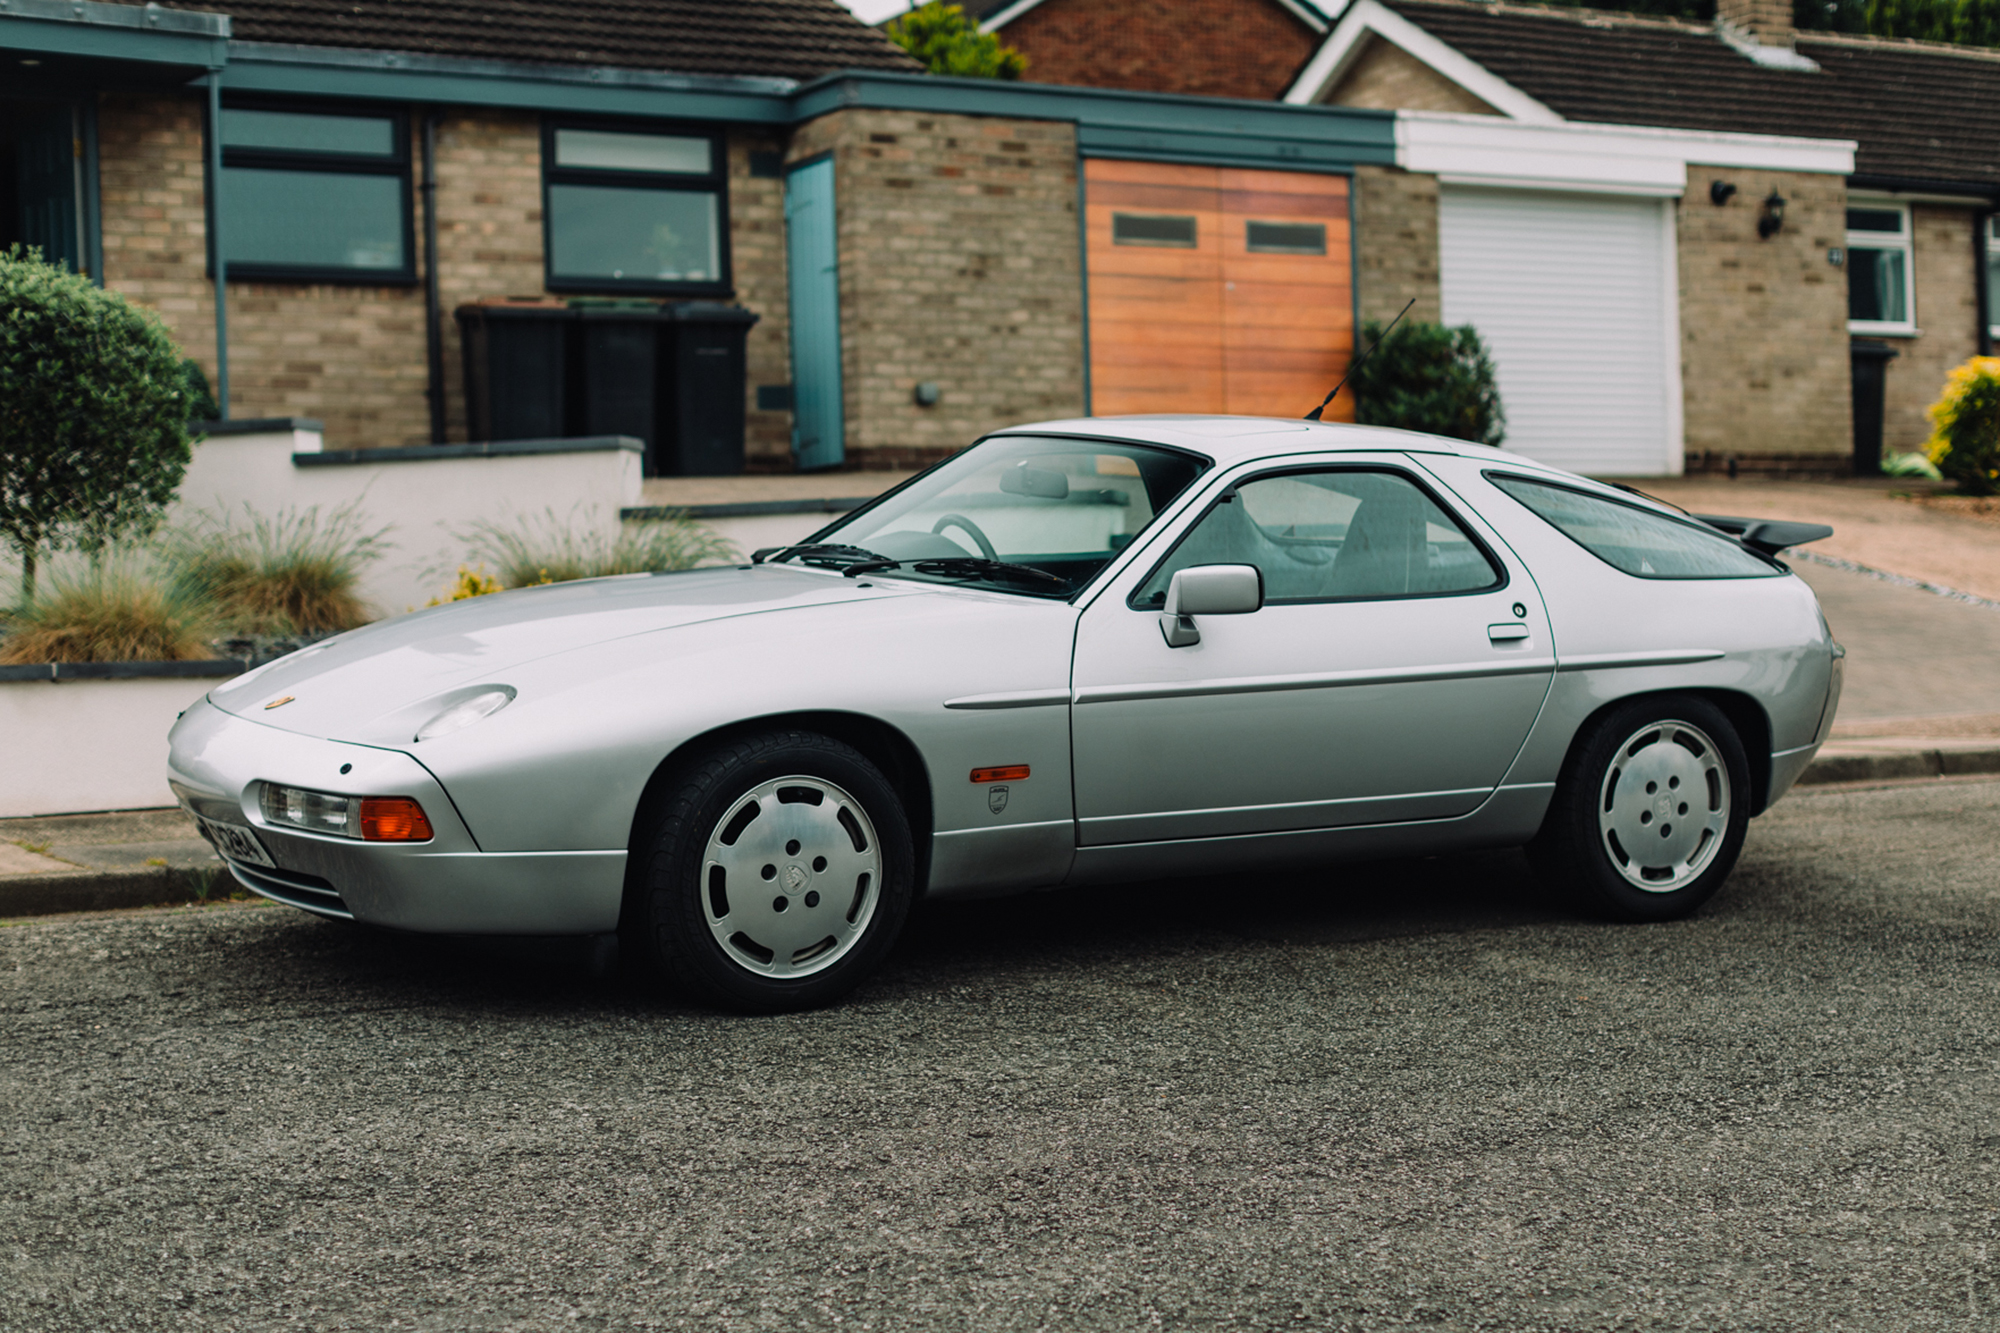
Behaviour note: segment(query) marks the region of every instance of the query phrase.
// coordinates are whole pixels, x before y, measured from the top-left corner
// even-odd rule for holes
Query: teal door
[[[801,471],[836,467],[844,461],[844,428],[833,160],[824,158],[792,170],[786,178],[785,207],[787,235],[794,426],[791,440],[796,465]]]
[[[45,260],[77,272],[83,271],[79,146],[80,140],[73,110],[69,105],[33,106],[24,107],[16,123],[17,181],[20,236],[27,246],[39,248]]]

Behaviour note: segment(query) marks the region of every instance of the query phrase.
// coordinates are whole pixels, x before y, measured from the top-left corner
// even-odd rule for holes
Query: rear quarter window
[[[1625,573],[1650,579],[1706,579],[1774,576],[1782,569],[1754,554],[1729,537],[1693,523],[1671,518],[1628,504],[1549,483],[1511,475],[1487,473],[1488,480],[1597,557]]]

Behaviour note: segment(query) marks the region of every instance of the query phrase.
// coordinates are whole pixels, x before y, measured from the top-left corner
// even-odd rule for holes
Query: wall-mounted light
[[[915,387],[913,393],[914,402],[919,406],[928,407],[936,405],[940,400],[942,395],[940,387],[936,382],[919,382]]]
[[[1732,183],[1718,179],[1712,181],[1709,190],[1709,196],[1711,203],[1717,206],[1724,206],[1735,194],[1738,188]]]
[[[1757,226],[1759,236],[1763,239],[1768,239],[1778,233],[1783,225],[1786,200],[1774,190],[1763,202]]]

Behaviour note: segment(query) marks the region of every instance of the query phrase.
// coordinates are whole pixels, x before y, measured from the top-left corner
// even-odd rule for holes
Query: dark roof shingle
[[[803,80],[846,67],[917,71],[916,63],[835,0],[161,0],[167,7],[229,14],[235,40],[399,52],[531,63],[640,69],[690,74],[779,77]]]
[[[1796,50],[1821,65],[1817,73],[1763,67],[1726,45],[1710,27],[1586,11],[1555,11],[1436,0],[1386,0],[1392,8],[1501,78],[1571,120],[1857,140],[1856,174],[2000,188],[2000,59],[1990,52],[1861,39],[1799,37]]]

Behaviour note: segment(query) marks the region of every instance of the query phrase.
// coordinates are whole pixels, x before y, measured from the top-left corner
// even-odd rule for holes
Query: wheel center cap
[[[810,872],[803,866],[795,863],[787,866],[782,873],[783,882],[788,889],[796,891],[804,886],[810,878]]]
[[[1664,819],[1673,813],[1674,803],[1671,797],[1663,795],[1655,803],[1655,810],[1658,816]]]

